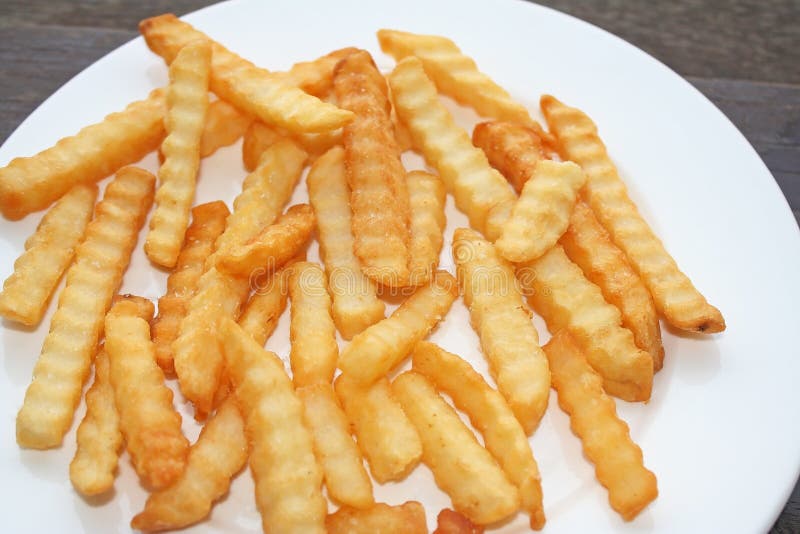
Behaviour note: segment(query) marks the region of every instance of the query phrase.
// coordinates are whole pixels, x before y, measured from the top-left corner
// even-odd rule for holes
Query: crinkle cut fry
[[[409,243],[410,263],[409,261],[410,281],[412,285],[421,285],[428,282],[438,265],[439,257],[443,243],[443,234],[446,223],[445,212],[445,203],[446,191],[444,185],[438,177],[424,171],[413,171],[406,174],[411,209],[409,223],[410,238]]]

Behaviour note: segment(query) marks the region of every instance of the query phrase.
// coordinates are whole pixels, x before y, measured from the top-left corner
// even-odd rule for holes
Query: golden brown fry
[[[288,281],[292,266],[294,261],[305,261],[305,255],[303,254],[294,259],[277,272],[267,273],[266,278],[253,280],[253,293],[250,297],[239,319],[238,323],[259,345],[263,346],[274,331],[280,318],[286,307],[289,292],[288,287]]]
[[[241,110],[270,124],[274,124],[296,132],[322,132],[339,128],[353,118],[351,113],[324,102],[281,80],[280,76],[274,75],[242,58],[172,14],[166,14],[140,21],[139,29],[151,50],[162,57],[168,63],[172,62],[181,48],[190,42],[198,40],[210,42],[212,46],[212,73],[210,85],[212,91]]]
[[[91,218],[97,193],[97,186],[87,184],[76,186],[57,202],[43,218],[34,233],[25,241],[25,251],[14,261],[14,272],[5,280],[0,298],[0,315],[8,319],[32,326],[40,322],[52,295],[62,275],[72,261],[76,249],[83,237],[85,229]]]
[[[393,106],[390,118],[393,124],[395,138],[400,152],[404,152],[414,150],[412,137],[407,127],[400,121]]]
[[[437,484],[451,498],[454,508],[474,522],[480,524],[494,523],[508,517],[517,511],[520,501],[517,489],[509,481],[491,454],[481,446],[472,432],[463,423],[454,409],[447,404],[424,376],[413,371],[408,371],[395,378],[392,389],[410,420],[418,430],[423,446],[422,460],[432,471]]]
[[[549,397],[550,379],[546,359],[539,345],[539,338],[515,281],[513,267],[500,257],[492,245],[473,230],[460,228],[455,231],[452,248],[459,281],[465,304],[469,307],[472,325],[479,337],[483,351],[490,365],[490,370],[502,393],[528,435],[535,430],[546,409]]]
[[[445,212],[444,214],[446,192],[443,184],[437,176],[423,171],[411,171],[406,176],[411,210],[409,224],[410,281],[412,285],[421,285],[429,281],[438,264],[443,242],[443,233],[446,223]]]
[[[343,350],[338,367],[349,377],[355,381],[365,385],[373,383],[403,361],[415,344],[426,336],[444,317],[458,295],[458,283],[447,271],[436,271],[433,276],[429,285],[421,286],[396,309],[390,317],[373,325],[354,337],[350,344]]]
[[[482,526],[476,525],[464,516],[456,511],[448,509],[442,509],[437,517],[437,527],[432,534],[484,534],[484,529]]]
[[[241,138],[253,121],[249,116],[241,112],[236,108],[223,100],[217,100],[209,104],[200,143],[200,157],[205,158],[211,155],[220,148],[231,145]]]
[[[639,213],[607,152],[606,148],[597,133],[597,127],[588,116],[578,109],[569,107],[548,94],[541,98],[541,106],[550,127],[557,138],[560,151],[564,157],[579,164],[587,174],[587,183],[581,193],[616,245],[624,251],[630,262],[652,294],[656,307],[671,325],[684,330],[709,333],[719,332],[725,330],[725,321],[720,311],[709,303],[680,269],[649,226]]]
[[[628,425],[617,417],[614,401],[604,393],[602,380],[589,364],[573,338],[564,330],[560,330],[544,348],[549,360],[553,375],[553,386],[557,393],[560,407],[569,414],[572,431],[581,439],[584,453],[595,466],[595,473],[600,483],[608,489],[610,506],[628,522],[658,496],[656,475],[644,467],[641,449],[631,440]]]
[[[245,133],[242,146],[243,160],[245,168],[248,172],[252,172],[258,167],[260,159],[266,149],[285,137],[276,129],[266,125],[258,121],[253,121],[250,125]]]
[[[384,318],[385,304],[377,298],[375,283],[364,275],[353,252],[353,239],[351,231],[351,214],[349,204],[349,190],[346,180],[344,166],[344,150],[338,147],[331,150],[315,162],[307,177],[309,199],[316,215],[321,257],[325,265],[329,289],[333,300],[332,315],[341,336],[348,340],[368,327]]]
[[[374,504],[371,481],[364,467],[362,457],[350,433],[349,423],[329,383],[306,386],[297,389],[297,393],[303,403],[306,422],[314,439],[314,448],[323,471],[325,482],[329,496],[339,503],[357,508],[366,508]]]
[[[391,506],[384,503],[377,503],[368,509],[362,510],[346,507],[341,508],[326,518],[326,527],[328,534],[428,534],[424,507],[418,502],[412,500],[400,505]]]
[[[273,74],[292,86],[298,87],[304,91],[321,99],[333,88],[333,71],[340,60],[359,50],[356,48],[348,47],[334,51],[311,61],[295,63],[288,72],[278,72]]]
[[[115,405],[119,414],[119,427],[125,438],[126,447],[139,478],[148,486],[157,489],[168,487],[184,470],[189,444],[181,430],[181,417],[172,405],[173,393],[166,385],[163,372],[156,363],[154,350],[150,337],[149,319],[153,316],[153,304],[136,296],[137,302],[126,299],[119,300],[108,313],[105,320],[106,348],[109,360],[109,378],[114,391]],[[147,309],[146,317],[141,317],[142,309]]]
[[[220,406],[204,427],[196,443],[190,448],[185,469],[178,479],[168,488],[152,493],[148,498],[143,511],[136,515],[130,523],[133,529],[151,532],[183,528],[202,520],[208,516],[214,503],[228,492],[232,478],[243,468],[247,460],[248,444],[245,436],[244,425],[234,397],[230,396]]]
[[[261,348],[252,338],[230,319],[224,317],[219,324],[221,344],[225,355],[227,372],[235,387],[237,401],[245,422],[245,430],[251,446],[250,465],[256,487],[256,504],[262,516],[264,532],[309,534],[326,532],[324,526],[327,504],[321,489],[323,476],[314,456],[312,436],[305,424],[302,403],[295,393],[290,380],[277,356]]]
[[[87,226],[83,241],[77,248],[74,261],[66,274],[66,284],[59,297],[58,308],[53,317],[22,406],[17,416],[16,427],[17,442],[21,447],[42,449],[57,447],[70,426],[74,411],[80,400],[83,384],[89,373],[103,324],[104,316],[121,281],[142,224],[152,202],[155,177],[151,174],[135,167],[125,167],[118,172],[116,177],[106,188],[103,200],[96,206],[94,218]]]
[[[581,268],[587,278],[601,289],[604,299],[619,309],[622,317],[622,325],[632,332],[636,345],[650,354],[653,360],[654,372],[662,368],[664,353],[658,316],[652,298],[645,285],[629,264],[623,252],[612,243],[610,238],[589,207],[582,202],[578,202],[575,207],[570,222],[569,228],[561,238],[560,242],[569,258]]]
[[[636,347],[632,333],[621,326],[621,316],[618,309],[605,301],[599,288],[586,279],[579,267],[571,262],[559,244],[535,261],[517,265],[517,277],[533,309],[542,316],[551,332],[566,329],[570,331],[593,367],[603,378],[606,392],[628,401],[647,401],[650,397],[653,375],[653,361],[649,354]]]
[[[472,227],[486,233],[491,240],[499,235],[499,225],[506,220],[516,199],[512,190],[501,174],[490,166],[484,152],[472,145],[468,134],[456,124],[450,114],[440,101],[435,87],[426,75],[421,62],[417,58],[410,57],[400,61],[388,78],[396,111],[400,119],[408,128],[411,133],[414,145],[421,150],[429,164],[436,168],[447,189],[454,195],[457,207],[467,215]]]
[[[421,458],[422,446],[416,430],[394,397],[388,379],[383,377],[371,386],[362,386],[354,382],[344,375],[340,375],[335,382],[335,390],[356,435],[358,446],[369,465],[372,476],[379,483],[403,479],[415,468]]]
[[[334,87],[339,104],[354,113],[355,119],[345,127],[343,133],[346,173],[351,192],[352,230],[354,238],[354,252],[359,259],[364,273],[378,283],[391,287],[406,286],[409,282],[409,251],[408,246],[409,196],[405,180],[405,174],[390,117],[391,106],[385,81],[368,52],[360,51],[348,56],[337,65],[334,74]]]
[[[510,481],[518,487],[522,508],[530,514],[530,527],[538,531],[544,526],[545,520],[542,501],[541,477],[528,440],[522,427],[502,395],[487,384],[483,377],[461,358],[429,342],[420,342],[415,348],[413,355],[413,370],[424,375],[433,382],[437,389],[447,394],[457,408],[468,415],[473,427],[482,434],[486,448],[497,459]]]

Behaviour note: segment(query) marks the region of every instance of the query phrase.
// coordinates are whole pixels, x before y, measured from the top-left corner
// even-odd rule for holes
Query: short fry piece
[[[266,149],[285,137],[276,129],[266,125],[258,121],[253,121],[250,125],[245,133],[243,140],[242,149],[243,161],[245,168],[248,172],[253,172],[259,165],[260,158]]]
[[[591,119],[581,111],[567,106],[551,96],[546,95],[541,98],[541,107],[551,129],[557,138],[559,147],[564,157],[578,163],[587,174],[587,183],[581,193],[616,245],[623,251],[651,293],[657,308],[670,324],[678,328],[696,332],[715,333],[725,330],[725,321],[720,311],[709,303],[680,269],[665,249],[662,243],[639,213],[607,152],[606,148],[597,133],[597,127]]]
[[[474,127],[472,138],[474,145],[482,149],[486,155],[491,165],[502,173],[519,194],[522,190],[524,185],[531,177],[538,161],[547,158],[548,154],[541,138],[534,129],[512,122],[496,121],[482,122]]]
[[[437,484],[451,498],[454,508],[474,522],[480,524],[494,523],[508,517],[517,511],[520,501],[516,487],[511,484],[491,454],[479,444],[473,433],[461,421],[453,408],[448,405],[424,376],[413,371],[408,371],[395,378],[391,388],[419,433],[423,448],[422,460],[432,471]]]
[[[604,393],[601,379],[588,363],[575,341],[566,331],[562,330],[557,333],[544,348],[553,373],[553,386],[557,393],[560,407],[569,414],[572,431],[582,440],[584,453],[594,465],[597,478],[608,490],[610,506],[628,522],[658,496],[656,475],[644,467],[641,449],[631,440],[628,425],[617,417],[614,401]]]
[[[423,171],[411,171],[406,176],[409,194],[410,210],[409,230],[410,234],[409,247],[410,261],[409,266],[411,285],[421,285],[429,281],[438,264],[443,242],[443,233],[446,222],[444,210],[446,193],[443,183],[438,177]]]
[[[437,517],[437,527],[432,534],[484,534],[484,529],[482,526],[476,525],[459,513],[453,510],[447,509],[442,509]]]
[[[96,186],[87,184],[76,186],[57,202],[43,218],[34,233],[25,241],[25,250],[14,263],[14,271],[4,283],[0,299],[0,316],[31,326],[40,323],[52,295],[62,275],[71,263],[78,245],[82,239],[87,225],[92,216],[97,190]]]
[[[419,502],[410,501],[401,505],[391,506],[384,503],[377,503],[368,509],[362,510],[347,507],[343,507],[333,514],[327,516],[326,521],[327,534],[428,534],[424,507]]]
[[[207,111],[200,144],[200,156],[205,159],[221,148],[232,144],[242,137],[252,122],[251,118],[223,100],[217,100],[210,103]]]
[[[148,172],[134,167],[124,167],[106,188],[103,200],[96,206],[94,218],[86,228],[84,239],[76,250],[74,262],[66,274],[66,284],[59,297],[58,308],[53,317],[38,360],[33,370],[33,379],[26,392],[24,403],[17,416],[16,431],[17,442],[22,447],[42,449],[57,447],[70,426],[74,411],[80,400],[83,384],[89,373],[103,324],[104,317],[120,284],[138,236],[139,231],[152,202],[155,177]]]
[[[373,383],[403,361],[415,344],[426,336],[447,313],[458,294],[458,283],[447,271],[436,271],[429,285],[420,287],[395,310],[390,317],[373,325],[354,337],[350,344],[344,349],[341,355],[339,366],[343,373],[357,382],[365,385]]]

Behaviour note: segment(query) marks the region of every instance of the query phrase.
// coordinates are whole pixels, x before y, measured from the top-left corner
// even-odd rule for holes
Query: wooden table
[[[788,200],[796,218],[800,221],[800,3],[796,0],[761,0],[642,2],[635,0],[538,0],[544,4],[576,16],[612,32],[655,56],[686,78],[722,110],[746,136],[769,167]],[[0,65],[4,66],[0,82],[0,140],[5,140],[21,121],[63,83],[109,51],[136,36],[136,25],[140,19],[167,11],[182,14],[215,2],[204,0],[145,0],[137,2],[118,0],[3,0],[0,4]],[[775,533],[800,533],[800,488],[799,484],[771,531]]]

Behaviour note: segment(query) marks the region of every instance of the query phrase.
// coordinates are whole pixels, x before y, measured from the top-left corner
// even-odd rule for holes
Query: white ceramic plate
[[[241,0],[215,5],[185,18],[242,55],[275,70],[349,44],[369,49],[386,70],[393,62],[380,54],[373,32],[382,26],[450,36],[505,88],[537,114],[539,94],[547,91],[587,111],[596,122],[635,200],[681,266],[726,317],[728,330],[719,336],[690,336],[665,329],[666,366],[656,377],[651,402],[646,405],[616,404],[644,452],[646,465],[658,475],[660,497],[634,521],[626,524],[614,513],[555,400],[531,442],[543,476],[548,532],[615,531],[640,532],[750,532],[767,530],[783,506],[796,479],[800,462],[800,411],[797,304],[800,300],[800,243],[797,226],[773,178],[747,141],[715,107],[679,76],[634,47],[590,25],[551,10],[520,2],[408,1],[278,3]],[[88,501],[77,495],[68,482],[68,464],[74,450],[74,425],[59,451],[21,451],[14,441],[14,422],[50,317],[31,333],[7,323],[0,332],[3,365],[0,374],[0,513],[5,532],[126,532],[131,516],[141,509],[146,495],[123,456],[114,496]],[[138,38],[111,53],[71,80],[36,110],[0,148],[0,165],[15,156],[33,154],[166,82],[166,68]],[[249,474],[238,476],[227,499],[215,507],[211,519],[192,529],[197,532],[260,531]],[[238,144],[204,161],[197,201],[233,200],[244,174]],[[425,504],[430,525],[449,499],[434,486],[429,470],[422,465],[405,482],[376,488],[377,499],[394,503],[416,498]],[[480,371],[487,371],[463,306],[459,301],[432,339],[469,359]],[[0,276],[6,277],[41,213],[16,223],[0,220]],[[155,299],[164,292],[165,274],[150,267],[139,247],[121,289]],[[287,316],[267,346],[285,358],[288,353]],[[448,236],[467,219],[448,205]],[[500,529],[506,532],[526,532],[526,518],[521,515]],[[476,116],[449,103],[463,125],[470,126]],[[184,409],[186,433],[193,439],[198,431]],[[155,172],[157,162],[152,154],[141,165]],[[453,268],[447,247],[441,263]],[[302,185],[292,201],[307,199]],[[547,337],[543,323],[536,319],[544,341]]]

